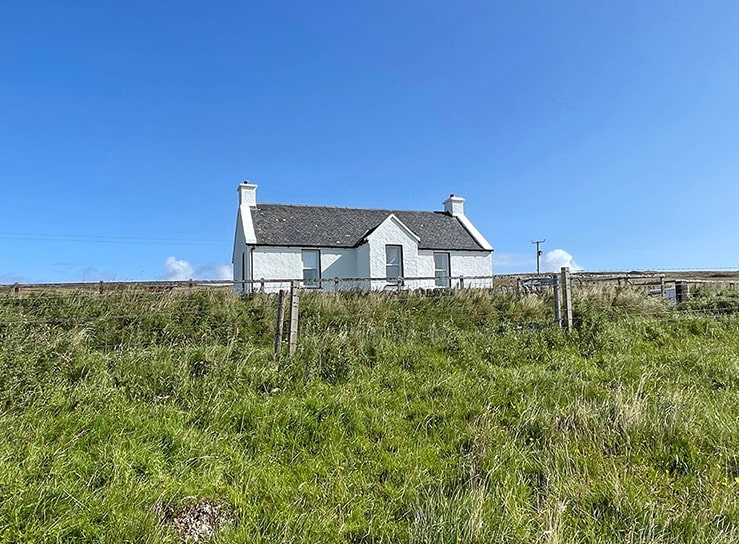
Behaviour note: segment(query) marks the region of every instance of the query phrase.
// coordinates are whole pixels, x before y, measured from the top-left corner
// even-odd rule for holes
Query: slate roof
[[[446,212],[406,211],[273,204],[258,204],[251,212],[258,245],[281,246],[353,248],[357,246],[392,213],[420,238],[419,249],[434,250],[462,250],[485,251],[458,220]]]

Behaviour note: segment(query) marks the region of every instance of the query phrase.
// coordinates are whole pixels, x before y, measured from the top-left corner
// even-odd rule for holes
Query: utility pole
[[[540,272],[540,259],[543,252],[540,249],[540,244],[541,244],[547,241],[544,239],[542,240],[535,240],[531,243],[536,245],[536,273],[539,274]]]

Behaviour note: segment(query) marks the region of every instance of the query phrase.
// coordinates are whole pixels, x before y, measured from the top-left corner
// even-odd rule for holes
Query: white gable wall
[[[250,271],[250,266],[249,249],[246,245],[244,234],[243,223],[241,217],[241,210],[237,215],[237,220],[232,257],[232,261],[233,277],[235,281],[248,280],[251,278]],[[248,284],[234,284],[234,288],[237,292],[248,291]]]
[[[370,278],[386,278],[386,260],[385,245],[402,245],[403,277],[418,277],[418,239],[395,216],[391,215],[372,232],[367,238],[369,249]],[[388,283],[384,281],[373,281],[371,288],[376,289],[384,289]]]

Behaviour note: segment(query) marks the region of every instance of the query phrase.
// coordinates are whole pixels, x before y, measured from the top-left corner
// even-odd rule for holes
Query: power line
[[[36,233],[0,232],[0,239],[5,240],[28,241],[41,241],[64,242],[118,244],[159,244],[163,243],[172,244],[203,245],[229,245],[232,243],[222,240],[185,239],[179,238],[156,238],[124,236],[96,235],[88,235]]]

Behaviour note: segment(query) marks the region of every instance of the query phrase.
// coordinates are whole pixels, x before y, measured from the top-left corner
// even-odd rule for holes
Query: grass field
[[[228,292],[203,290],[190,293],[43,294],[0,298],[0,542],[178,542],[212,535],[211,542],[508,542],[512,543],[655,542],[739,542],[739,320],[734,293],[699,296],[680,311],[625,291],[580,293],[575,303],[576,330],[568,335],[552,325],[548,300],[468,291],[434,296],[384,294],[306,295],[301,300],[301,333],[298,354],[275,361],[271,353],[276,298],[261,294],[242,299]]]

